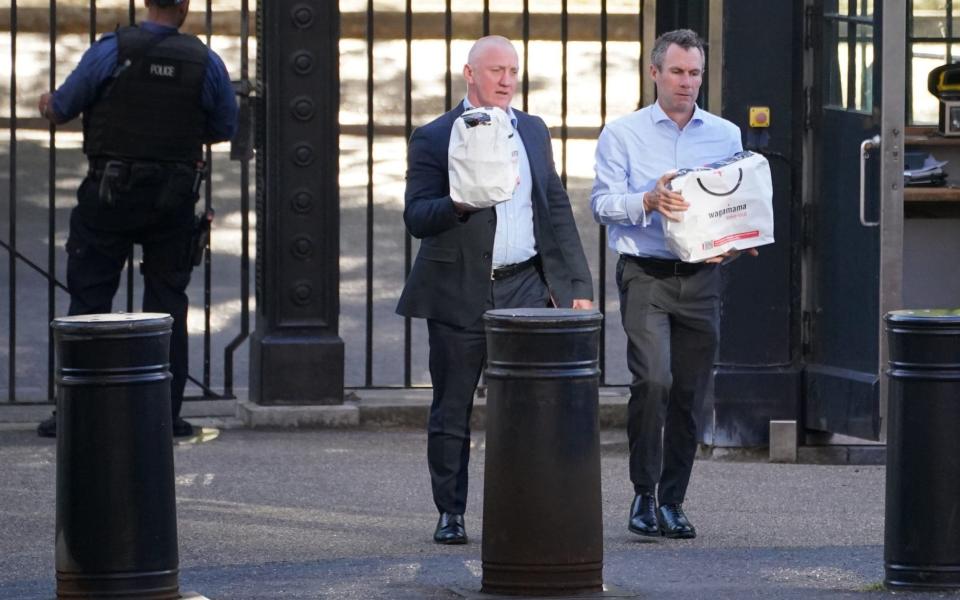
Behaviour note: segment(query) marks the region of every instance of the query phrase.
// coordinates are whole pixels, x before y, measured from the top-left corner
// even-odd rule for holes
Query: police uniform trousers
[[[188,359],[187,317],[188,299],[185,291],[190,281],[194,214],[192,201],[168,210],[156,210],[153,205],[157,190],[134,190],[138,197],[120,197],[113,207],[104,206],[99,198],[97,178],[87,177],[78,189],[78,205],[71,211],[69,236],[67,242],[67,285],[70,295],[69,315],[111,313],[113,301],[119,285],[121,273],[135,244],[142,245],[143,259],[140,268],[144,281],[142,311],[168,313],[173,317],[170,345],[171,397],[173,417],[179,416],[187,377]]]
[[[616,271],[622,320],[628,341],[627,363],[632,376],[628,409],[628,436],[630,455],[630,476],[636,493],[657,494],[660,504],[683,503],[697,447],[697,416],[701,408],[714,362],[718,339],[720,271],[715,264],[685,265],[691,271],[680,275],[643,267],[644,260],[621,255]]]
[[[486,341],[484,323],[482,317],[467,327],[460,327],[432,319],[427,320],[429,343],[429,366],[433,387],[433,399],[430,411],[428,429],[428,461],[433,495],[437,510],[462,515],[466,508],[468,488],[468,465],[470,450],[470,421],[475,390],[486,361]],[[486,309],[547,307],[552,304],[539,267],[531,266],[503,279],[491,281],[491,290]]]

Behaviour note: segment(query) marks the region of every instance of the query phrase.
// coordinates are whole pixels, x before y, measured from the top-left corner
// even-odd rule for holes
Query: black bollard
[[[598,347],[602,317],[598,312],[564,309],[489,310],[485,316],[488,352],[487,381],[487,420],[482,543],[482,589],[484,593],[545,596],[602,591],[603,550],[598,405],[599,364]]]
[[[960,590],[960,436],[956,430],[960,419],[960,311],[934,310],[902,310],[888,313],[885,317],[889,357],[889,369],[885,533],[885,585],[892,589],[935,590]]]
[[[172,318],[167,314],[141,313],[70,316],[52,321],[57,355],[57,431],[56,562],[58,598],[131,598],[157,600],[179,599],[177,530],[175,504],[170,391],[169,352]]]

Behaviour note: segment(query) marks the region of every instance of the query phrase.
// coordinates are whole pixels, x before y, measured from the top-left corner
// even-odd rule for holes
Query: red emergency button
[[[751,106],[749,109],[749,126],[754,127],[765,128],[770,126],[770,108],[766,106]]]

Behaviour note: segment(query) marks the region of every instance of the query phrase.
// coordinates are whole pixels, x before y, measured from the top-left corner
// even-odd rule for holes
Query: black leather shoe
[[[55,414],[40,422],[37,428],[37,433],[39,437],[56,438],[57,421],[56,423],[56,414]]]
[[[634,499],[631,506],[628,527],[629,531],[639,535],[648,536],[660,536],[660,531],[656,511],[656,503],[653,494],[637,494]]]
[[[173,437],[183,437],[192,436],[194,432],[194,428],[191,424],[180,417],[174,417],[172,424]]]
[[[439,544],[444,544],[448,545],[457,544],[463,544],[467,543],[467,537],[465,532],[464,519],[463,514],[444,513],[440,515],[434,535],[434,541]]]
[[[682,539],[691,539],[696,537],[696,530],[684,513],[680,504],[667,504],[660,506],[658,510],[659,526],[661,534],[667,538]]]

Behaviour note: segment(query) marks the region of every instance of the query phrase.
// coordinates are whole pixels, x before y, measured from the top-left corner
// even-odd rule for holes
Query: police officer
[[[108,33],[85,52],[76,68],[57,91],[40,96],[39,113],[55,124],[65,123],[83,112],[84,151],[89,161],[89,170],[78,191],[78,205],[72,210],[67,244],[67,281],[70,297],[69,315],[110,312],[123,268],[135,244],[141,244],[144,256],[139,268],[144,278],[143,311],[171,313],[173,320],[170,355],[174,436],[192,435],[192,426],[179,416],[187,375],[187,289],[198,245],[199,222],[193,210],[204,171],[203,144],[232,139],[236,129],[237,105],[227,71],[220,57],[194,36],[178,33],[188,14],[190,0],[144,0],[148,15],[144,22]],[[48,438],[56,435],[55,416],[40,423],[37,434]]]

